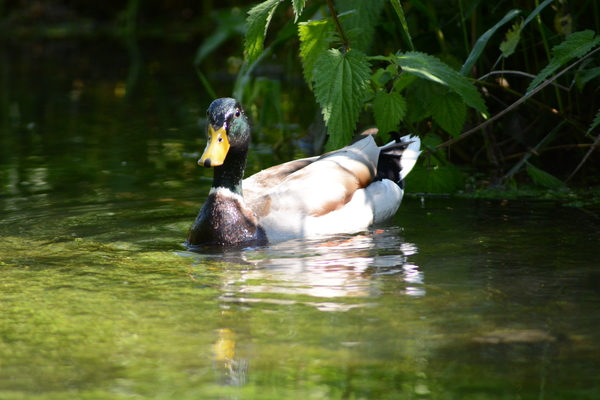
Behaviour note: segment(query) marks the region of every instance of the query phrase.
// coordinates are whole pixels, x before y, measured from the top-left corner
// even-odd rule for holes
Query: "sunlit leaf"
[[[407,105],[405,99],[397,92],[388,93],[383,90],[379,90],[375,96],[373,103],[373,110],[376,123],[380,133],[384,134],[393,131],[397,131],[400,122],[406,114]]]
[[[508,30],[506,34],[505,39],[499,46],[503,56],[506,58],[513,54],[520,40],[520,38],[523,21],[522,20],[517,22]]]
[[[549,76],[553,74],[556,70],[574,58],[583,56],[600,43],[600,36],[596,36],[593,30],[584,30],[586,31],[576,32],[568,36],[565,41],[556,46],[552,50],[553,59],[550,62],[534,79],[530,84],[527,90],[529,92],[534,89]]]
[[[267,0],[250,9],[246,22],[246,28],[247,30],[244,44],[247,62],[251,63],[256,60],[263,51],[264,47],[264,42],[268,26],[276,8],[282,0]]]
[[[329,43],[324,40],[331,36],[330,32],[336,29],[332,19],[322,19],[315,21],[311,21],[304,23],[300,23],[298,27],[300,42],[300,55],[303,66],[303,73],[306,81],[311,88],[312,86],[315,61],[329,48]]]
[[[362,99],[371,75],[369,65],[364,54],[356,49],[343,53],[336,49],[330,49],[323,53],[315,62],[314,79],[314,90],[316,98],[320,106],[327,126],[330,139],[327,145],[328,149],[333,149],[341,147],[348,143],[353,134],[362,104]]]
[[[562,181],[561,181],[552,175],[534,166],[528,162],[526,162],[526,170],[528,174],[533,180],[536,184],[550,188],[554,188],[559,187],[563,185]]]
[[[447,93],[443,95],[433,96],[429,99],[430,111],[433,118],[438,124],[452,136],[457,139],[461,132],[466,119],[466,114],[467,110],[465,104],[457,94],[453,93]]]
[[[483,114],[487,116],[487,108],[480,94],[467,78],[461,75],[456,71],[438,59],[428,54],[417,52],[407,52],[405,53],[398,53],[398,62],[404,71],[417,76],[449,87],[457,93],[467,105],[474,108]]]

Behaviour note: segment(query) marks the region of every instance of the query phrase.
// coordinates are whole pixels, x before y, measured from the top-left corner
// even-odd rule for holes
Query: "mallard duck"
[[[214,101],[207,110],[207,146],[197,164],[214,168],[214,178],[209,194],[189,232],[186,244],[190,247],[203,245],[254,244],[258,245],[295,238],[313,238],[325,235],[359,232],[366,229],[372,224],[387,220],[395,214],[403,197],[404,179],[413,167],[420,152],[420,141],[418,137],[406,136],[379,148],[371,135],[366,135],[347,147],[316,157],[300,159],[269,168],[243,180],[251,134],[250,125],[239,102],[231,98],[222,98]]]

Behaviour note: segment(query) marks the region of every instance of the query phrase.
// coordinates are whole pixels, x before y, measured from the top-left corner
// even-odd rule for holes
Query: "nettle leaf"
[[[578,71],[575,79],[578,90],[582,90],[585,85],[590,81],[599,77],[600,77],[600,67],[595,67],[597,68],[592,68],[588,70]]]
[[[316,98],[321,107],[330,138],[327,146],[329,150],[339,148],[347,144],[353,135],[362,104],[362,99],[371,76],[370,66],[364,53],[357,50],[350,50],[344,54],[336,49],[330,49],[323,53],[315,62],[314,77],[314,90]]]
[[[587,132],[588,134],[592,132],[592,130],[593,130],[599,126],[600,126],[600,110],[599,110],[595,118]]]
[[[428,103],[432,118],[446,131],[455,138],[459,136],[465,123],[467,111],[465,104],[460,97],[455,93],[449,92],[443,95],[431,96]]]
[[[294,22],[296,22],[297,21],[305,6],[306,0],[292,0],[294,12],[295,14],[295,18]]]
[[[404,71],[417,76],[449,87],[457,93],[467,105],[474,108],[481,113],[487,116],[487,108],[480,94],[467,78],[462,75],[437,58],[427,54],[419,52],[409,52],[403,53],[399,52],[397,55],[397,61]]]
[[[251,63],[257,59],[264,50],[264,42],[268,26],[276,8],[282,0],[266,0],[249,10],[246,22],[246,34],[244,46],[248,63]]]
[[[331,37],[331,32],[335,30],[335,25],[331,19],[323,19],[315,21],[311,21],[304,23],[300,23],[298,27],[299,31],[300,45],[300,55],[303,66],[303,73],[306,81],[311,88],[312,85],[315,61],[329,48],[329,43],[325,40]]]
[[[506,33],[505,40],[501,43],[499,47],[502,52],[502,56],[506,58],[514,53],[519,42],[523,23],[523,20],[522,20],[515,23]]]
[[[348,12],[352,10],[356,12],[341,20],[342,28],[349,34],[352,48],[366,52],[370,45],[374,36],[375,28],[380,19],[381,12],[385,4],[383,0],[345,0],[341,1],[339,0],[335,3],[340,15]]]
[[[559,187],[563,185],[562,181],[550,174],[534,166],[528,162],[526,162],[526,170],[528,174],[533,180],[536,184],[550,188],[555,188]]]
[[[576,32],[566,37],[565,41],[556,46],[552,50],[553,58],[550,62],[534,79],[528,87],[527,92],[530,92],[534,89],[549,76],[555,72],[559,68],[574,58],[586,55],[589,51],[600,43],[600,36],[594,37],[595,33],[591,30],[584,30],[586,31]]]
[[[475,63],[483,52],[487,43],[493,34],[503,25],[521,13],[521,10],[511,10],[497,23],[491,28],[479,37],[467,59],[463,65],[460,71],[460,75],[466,76],[472,68]]]
[[[407,105],[406,101],[402,95],[396,92],[388,93],[385,91],[381,90],[377,92],[373,101],[373,109],[376,125],[379,130],[379,133],[384,134],[393,131],[397,131],[400,122],[404,117],[406,115]]]

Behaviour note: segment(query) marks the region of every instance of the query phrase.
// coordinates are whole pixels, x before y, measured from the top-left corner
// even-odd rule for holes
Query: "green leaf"
[[[327,145],[328,149],[340,148],[348,143],[353,134],[362,104],[362,99],[371,75],[370,66],[364,54],[357,50],[350,50],[344,54],[336,49],[330,49],[322,54],[315,62],[314,81],[314,90],[316,98],[321,107],[325,122],[328,127],[330,139]]]
[[[507,31],[505,39],[500,45],[500,49],[502,52],[502,56],[506,58],[513,54],[519,42],[523,22],[522,20],[513,24],[512,28]]]
[[[443,95],[433,96],[429,98],[429,106],[433,119],[445,130],[452,136],[456,138],[461,134],[466,118],[466,112],[467,112],[465,104],[456,93],[449,92]]]
[[[311,21],[304,23],[300,23],[298,27],[300,42],[300,55],[303,66],[303,73],[306,81],[311,88],[312,86],[315,61],[329,48],[329,43],[324,40],[332,36],[330,32],[335,31],[335,25],[331,19],[323,19],[315,21]]]
[[[400,122],[406,114],[407,106],[406,100],[397,92],[387,93],[384,89],[377,92],[373,101],[373,110],[376,123],[380,133],[385,134],[391,131],[397,131]]]
[[[549,76],[555,72],[559,68],[574,58],[583,56],[600,43],[600,36],[594,37],[595,33],[591,30],[584,30],[586,31],[576,32],[566,37],[565,41],[556,46],[552,50],[553,58],[550,62],[534,79],[530,84],[527,90],[528,94]]]
[[[401,74],[394,85],[394,90],[399,92],[406,88],[418,78],[416,75],[408,74]]]
[[[528,162],[526,162],[526,170],[528,174],[533,180],[536,184],[550,188],[555,188],[559,187],[563,185],[562,181],[561,181],[552,175],[534,166]]]
[[[412,42],[412,38],[411,38],[406,20],[402,7],[399,0],[390,0],[391,3],[399,18],[411,50],[414,50],[414,46]]]
[[[427,168],[422,165],[417,164],[406,178],[406,190],[412,193],[429,193],[446,194],[455,192],[464,188],[464,181],[461,173],[454,165],[450,164],[443,166],[439,165],[434,167]]]
[[[375,27],[379,22],[382,10],[385,4],[383,0],[337,0],[335,4],[339,14],[343,14],[353,10],[356,12],[340,20],[343,28],[346,33],[350,35],[351,47],[366,53],[374,37]]]
[[[491,28],[479,37],[467,59],[463,65],[460,71],[460,75],[466,76],[471,70],[473,66],[482,53],[487,43],[493,34],[503,25],[522,12],[519,10],[511,10],[497,23]]]
[[[587,132],[589,134],[596,128],[600,125],[600,110],[599,110],[595,118]]]
[[[298,19],[304,8],[306,1],[307,0],[292,0],[295,17],[294,21],[295,23]]]
[[[435,57],[418,52],[397,53],[397,61],[404,71],[417,76],[449,87],[459,95],[466,104],[487,116],[487,107],[476,87],[471,84],[469,80]]]
[[[579,90],[582,90],[585,85],[591,80],[596,79],[594,78],[600,77],[600,67],[595,67],[597,68],[592,68],[588,70],[578,71],[575,79],[577,86]]]
[[[264,42],[268,26],[276,8],[282,0],[266,0],[249,10],[246,22],[246,35],[244,45],[247,62],[251,63],[257,59],[263,51]]]

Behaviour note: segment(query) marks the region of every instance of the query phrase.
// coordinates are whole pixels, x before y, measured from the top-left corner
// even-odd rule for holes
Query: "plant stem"
[[[349,51],[349,41],[337,16],[337,14],[334,8],[332,0],[326,0],[329,9],[333,19],[335,25],[342,40],[343,53],[345,53],[348,49]]]

